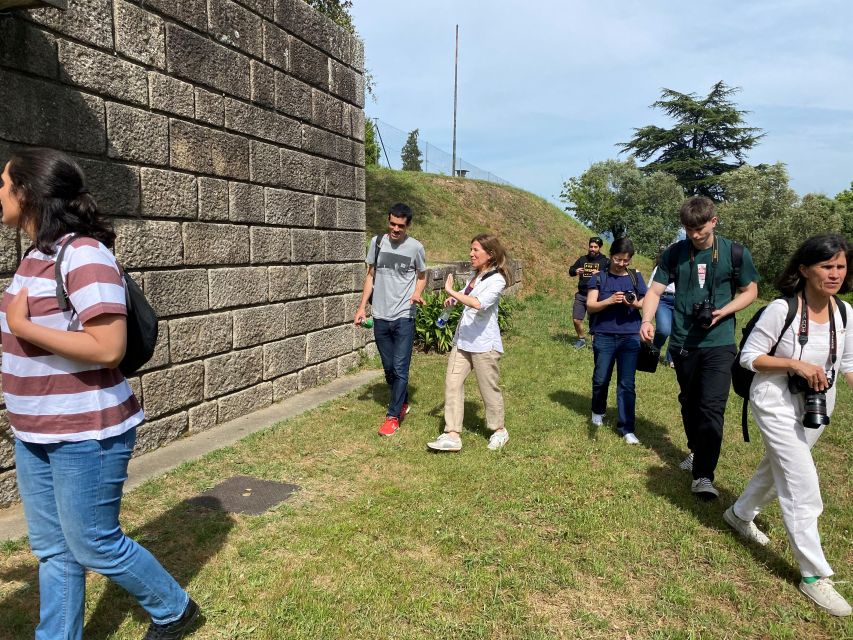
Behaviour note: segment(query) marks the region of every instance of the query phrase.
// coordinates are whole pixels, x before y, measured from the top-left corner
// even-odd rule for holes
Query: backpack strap
[[[56,296],[59,308],[63,312],[68,310],[70,306],[70,301],[65,289],[64,283],[61,270],[61,263],[67,248],[72,242],[82,236],[79,234],[72,234],[63,244],[58,253],[55,263],[54,272],[56,287]]]
[[[627,270],[635,293],[638,293],[638,287],[637,270],[633,268],[628,268]]]
[[[378,261],[380,253],[382,239],[384,238],[383,234],[378,234],[375,238],[375,244],[374,265],[374,269],[378,269]]]
[[[732,299],[735,296],[740,278],[744,252],[744,246],[736,241],[731,241],[731,253],[732,273],[731,277]]]

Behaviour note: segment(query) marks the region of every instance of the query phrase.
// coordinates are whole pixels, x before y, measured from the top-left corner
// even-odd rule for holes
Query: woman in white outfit
[[[474,371],[485,407],[487,427],[492,431],[488,446],[492,450],[500,449],[510,439],[504,423],[504,402],[499,383],[499,363],[503,350],[498,320],[499,299],[503,291],[511,282],[506,253],[498,238],[491,234],[480,234],[471,241],[470,259],[473,272],[462,291],[456,291],[453,286],[453,275],[449,274],[444,287],[449,296],[444,305],[449,306],[458,302],[465,305],[454,338],[454,345],[450,353],[445,383],[445,430],[437,439],[426,444],[432,450],[454,452],[461,450],[461,433],[464,414],[464,383],[470,372]]]
[[[777,497],[790,544],[801,573],[800,590],[820,607],[833,615],[844,616],[851,614],[851,607],[835,589],[831,578],[833,572],[824,555],[818,531],[818,517],[823,509],[818,476],[810,451],[828,424],[836,399],[835,377],[842,373],[849,386],[853,386],[853,332],[846,330],[838,304],[845,305],[847,322],[853,321],[853,308],[834,296],[851,288],[847,265],[852,251],[843,236],[828,234],[809,238],[798,249],[775,284],[785,297],[798,296],[798,310],[791,325],[782,333],[788,311],[788,301],[779,298],[768,305],[744,345],[740,360],[741,365],[756,372],[750,391],[750,406],[762,435],[766,452],[752,478],[739,498],[724,514],[725,521],[746,539],[765,546],[770,540],[752,522],[762,507]],[[778,339],[779,343],[774,355],[768,355]],[[825,398],[825,412],[820,408]]]

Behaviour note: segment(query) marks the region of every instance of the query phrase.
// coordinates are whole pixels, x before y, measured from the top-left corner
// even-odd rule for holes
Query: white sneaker
[[[591,419],[592,425],[597,426],[602,426],[605,414],[601,414],[591,413]]]
[[[692,471],[693,465],[694,455],[692,452],[679,464],[679,469],[687,471]]]
[[[640,444],[639,440],[634,433],[627,433],[624,435],[624,439],[627,444],[632,445]]]
[[[691,491],[698,496],[707,499],[714,499],[718,497],[719,493],[712,483],[711,479],[705,478],[699,478],[692,481],[691,487]]]
[[[722,514],[724,519],[740,536],[749,541],[754,542],[762,546],[769,544],[769,538],[755,525],[753,521],[746,521],[736,516],[733,510],[733,505]]]
[[[799,590],[809,598],[822,609],[833,615],[841,617],[851,615],[851,607],[843,597],[835,590],[833,581],[829,577],[824,577],[810,584],[801,581],[799,585]]]
[[[462,446],[461,438],[454,437],[447,433],[443,433],[435,440],[427,443],[427,447],[436,451],[453,452],[457,452],[461,450]]]
[[[509,438],[508,432],[505,428],[495,431],[491,436],[487,448],[490,450],[497,450],[503,447],[508,442]]]

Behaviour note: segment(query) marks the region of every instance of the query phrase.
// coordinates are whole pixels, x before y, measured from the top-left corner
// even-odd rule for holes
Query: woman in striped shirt
[[[21,230],[32,242],[0,303],[0,327],[2,331],[2,383],[9,419],[14,434],[18,484],[26,515],[31,546],[39,561],[40,619],[35,638],[82,638],[86,568],[105,575],[134,595],[153,619],[146,638],[180,638],[198,616],[198,607],[149,552],[123,534],[118,521],[122,491],[138,425],[145,419],[140,406],[118,366],[126,348],[126,319],[125,292],[120,270],[110,249],[115,236],[107,226],[86,187],[81,170],[67,155],[46,149],[17,150],[4,166],[0,183],[0,210],[3,224]],[[57,254],[73,233],[82,236],[70,241],[59,269],[70,305],[66,312],[59,309],[54,272]]]

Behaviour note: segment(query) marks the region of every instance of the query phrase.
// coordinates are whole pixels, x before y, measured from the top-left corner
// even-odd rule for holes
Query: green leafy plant
[[[448,296],[444,290],[436,292],[424,292],[423,297],[424,303],[418,307],[415,328],[416,333],[415,338],[418,347],[428,353],[432,348],[439,353],[445,353],[451,349],[453,337],[462,311],[463,305],[457,303],[451,307],[450,317],[444,328],[437,327],[436,321],[444,310],[443,304]]]
[[[444,302],[448,296],[444,290],[434,292],[427,292],[423,294],[424,304],[419,306],[415,326],[415,339],[417,347],[426,353],[433,349],[438,353],[447,353],[452,347],[453,339],[464,305],[458,303],[452,306],[447,324],[442,328],[437,326],[436,321],[444,310]],[[505,334],[511,331],[513,314],[522,307],[522,302],[512,297],[502,296],[499,301],[498,314],[498,323],[501,333]]]

